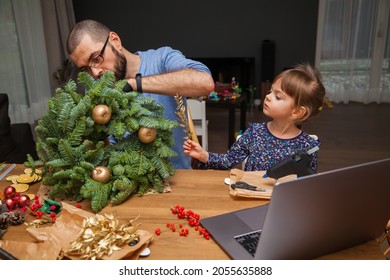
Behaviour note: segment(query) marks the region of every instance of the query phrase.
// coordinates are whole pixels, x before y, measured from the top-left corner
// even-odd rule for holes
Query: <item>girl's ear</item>
[[[308,111],[306,107],[302,106],[299,107],[293,110],[292,115],[295,120],[301,120],[306,119],[306,117],[308,113]]]

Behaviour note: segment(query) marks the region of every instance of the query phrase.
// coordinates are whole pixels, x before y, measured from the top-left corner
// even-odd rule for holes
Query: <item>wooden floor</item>
[[[390,157],[390,103],[378,104],[374,103],[370,104],[352,103],[347,104],[333,104],[334,108],[329,108],[325,106],[321,113],[306,124],[303,129],[310,134],[315,134],[321,139],[321,145],[319,153],[319,164],[318,171],[320,172],[381,159]],[[207,118],[209,121],[209,152],[223,153],[226,152],[228,147],[227,133],[228,129],[228,119],[227,110],[219,108],[211,108],[207,107]],[[249,109],[247,115],[247,123],[267,121],[267,119],[258,108]],[[239,110],[236,113],[236,127],[239,128]]]

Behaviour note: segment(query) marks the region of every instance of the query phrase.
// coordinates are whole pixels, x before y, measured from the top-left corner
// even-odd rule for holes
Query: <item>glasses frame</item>
[[[98,55],[95,56],[91,61],[90,65],[83,69],[82,70],[82,71],[86,71],[91,72],[92,67],[93,68],[96,68],[100,66],[104,61],[104,59],[103,55],[105,51],[107,45],[109,41],[109,36],[108,36],[104,44],[104,45]]]

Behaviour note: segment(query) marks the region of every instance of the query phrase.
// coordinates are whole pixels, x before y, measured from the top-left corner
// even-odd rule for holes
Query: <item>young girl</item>
[[[325,90],[320,78],[320,74],[318,70],[308,64],[300,64],[291,69],[285,70],[275,78],[270,91],[265,98],[263,106],[263,113],[272,119],[269,123],[253,123],[231,147],[229,151],[225,154],[208,153],[197,143],[191,140],[186,140],[183,146],[185,153],[198,161],[198,167],[202,169],[229,169],[246,159],[245,171],[256,171],[265,170],[289,156],[299,151],[307,151],[315,147],[319,147],[320,142],[301,130],[302,125],[311,117],[317,115],[322,108]],[[318,155],[316,151],[311,156],[310,166],[316,173]]]

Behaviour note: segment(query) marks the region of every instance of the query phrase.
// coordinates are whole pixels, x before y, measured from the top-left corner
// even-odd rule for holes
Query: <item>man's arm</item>
[[[142,77],[142,92],[149,92],[159,94],[175,96],[176,94],[187,97],[197,97],[207,95],[214,90],[214,82],[211,75],[209,73],[192,69],[185,69],[172,72],[150,76]],[[136,92],[137,87],[135,78],[131,78],[127,81]]]

